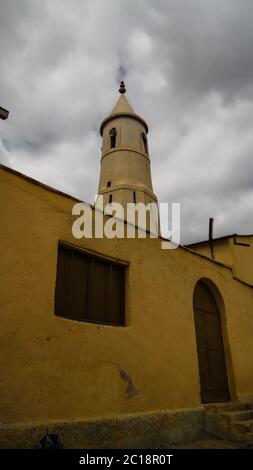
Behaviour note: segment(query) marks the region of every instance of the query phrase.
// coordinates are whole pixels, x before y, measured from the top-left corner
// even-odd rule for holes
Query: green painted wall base
[[[201,407],[194,409],[172,410],[136,414],[90,421],[66,422],[37,423],[3,424],[0,425],[0,448],[34,448],[46,433],[57,433],[65,448],[120,448],[124,449],[131,448],[166,448],[174,444],[190,442],[200,438],[204,435],[205,422],[204,415],[204,411]]]

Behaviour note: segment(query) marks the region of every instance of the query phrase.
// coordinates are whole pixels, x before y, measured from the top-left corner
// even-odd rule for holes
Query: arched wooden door
[[[194,315],[196,334],[199,368],[201,388],[201,394],[202,402],[206,403],[211,402],[221,402],[230,400],[229,393],[222,334],[220,316],[220,314],[213,296],[210,290],[205,283],[199,281],[195,287],[193,300],[194,310]]]

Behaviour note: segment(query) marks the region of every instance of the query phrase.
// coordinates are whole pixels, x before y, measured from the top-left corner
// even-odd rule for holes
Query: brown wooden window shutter
[[[115,325],[123,325],[125,317],[125,272],[126,266],[76,250],[59,244],[58,252],[57,273],[55,297],[55,314],[67,318],[75,320]]]

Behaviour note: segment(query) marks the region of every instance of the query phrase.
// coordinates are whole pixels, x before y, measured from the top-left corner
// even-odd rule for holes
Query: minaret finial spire
[[[119,91],[120,94],[124,94],[126,91],[125,85],[124,81],[121,81]]]

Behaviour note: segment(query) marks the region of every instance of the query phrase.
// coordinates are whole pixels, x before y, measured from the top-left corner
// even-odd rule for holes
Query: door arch
[[[224,349],[220,313],[212,293],[208,286],[202,281],[198,281],[195,287],[193,297],[194,316],[196,336],[198,357],[200,379],[201,391],[201,398],[203,403],[214,402],[222,402],[230,400]]]

